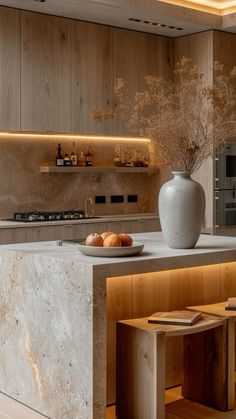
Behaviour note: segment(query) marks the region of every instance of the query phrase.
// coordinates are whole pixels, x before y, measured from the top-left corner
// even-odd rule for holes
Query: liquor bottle
[[[64,159],[61,153],[61,144],[58,144],[56,158],[56,166],[63,166],[64,164]]]
[[[71,160],[68,154],[65,154],[64,159],[64,166],[71,166],[72,164]]]
[[[78,163],[79,166],[85,166],[86,164],[84,153],[85,152],[81,151]]]
[[[93,157],[89,149],[88,149],[86,153],[85,154],[85,158],[86,166],[92,166],[93,164]]]
[[[73,143],[73,147],[72,151],[70,155],[70,159],[72,164],[72,166],[77,166],[77,162],[78,162],[77,156],[74,150],[75,143]]]

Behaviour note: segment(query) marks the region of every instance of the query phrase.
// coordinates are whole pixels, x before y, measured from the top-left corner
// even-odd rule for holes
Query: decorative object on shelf
[[[173,172],[174,178],[164,184],[161,189],[159,195],[159,213],[162,230],[165,242],[172,248],[193,248],[197,242],[200,234],[204,218],[205,208],[205,195],[204,190],[200,184],[191,179],[189,172]]]
[[[128,146],[116,145],[114,151],[115,155],[114,160],[114,165],[116,166],[131,167],[148,167],[149,165],[149,156],[145,152],[142,146],[138,147],[139,146],[132,147]]]
[[[168,183],[161,188],[159,201],[160,220],[165,240],[170,247],[183,248],[193,247],[197,241],[202,227],[204,204],[203,192],[200,186],[190,179],[190,175],[198,169],[206,158],[212,155],[214,150],[220,150],[226,138],[236,133],[236,119],[234,114],[236,93],[232,80],[236,78],[236,66],[232,69],[229,75],[225,75],[223,65],[215,62],[213,67],[214,75],[211,86],[203,75],[192,62],[190,58],[182,57],[175,66],[172,82],[157,76],[145,76],[147,88],[144,92],[137,92],[131,97],[123,79],[117,79],[115,90],[117,98],[117,105],[115,109],[95,110],[92,115],[97,122],[115,116],[120,116],[126,123],[129,128],[138,132],[151,140],[152,151],[168,164],[173,171],[188,172],[188,174],[176,175],[172,183]],[[197,194],[197,189],[199,194],[195,204],[190,206],[189,199]],[[193,235],[192,240],[182,240],[189,235],[191,230]],[[197,213],[193,205],[198,206],[201,201],[201,208]],[[174,238],[170,236],[170,224],[172,228]],[[197,235],[196,226],[199,230]],[[176,196],[174,200],[172,193]],[[193,211],[192,216],[189,211]]]

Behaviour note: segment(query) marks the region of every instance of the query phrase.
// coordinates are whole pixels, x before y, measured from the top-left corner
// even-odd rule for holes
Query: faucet
[[[90,218],[94,216],[93,200],[92,197],[86,197],[84,203],[85,214],[85,218]]]

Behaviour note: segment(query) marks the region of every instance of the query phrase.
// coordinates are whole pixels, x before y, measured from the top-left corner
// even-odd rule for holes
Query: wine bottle
[[[73,143],[73,148],[70,155],[70,161],[71,159],[72,166],[77,166],[78,161],[77,156],[74,150],[75,143]]]
[[[63,166],[64,164],[64,159],[61,152],[61,144],[58,144],[56,158],[56,166]]]
[[[89,149],[88,149],[86,153],[85,154],[85,158],[86,166],[92,166],[93,164],[93,157]]]

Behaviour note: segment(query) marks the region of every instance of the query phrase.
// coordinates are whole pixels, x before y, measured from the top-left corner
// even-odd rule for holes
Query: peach
[[[104,241],[105,239],[105,238],[112,234],[115,234],[113,232],[107,231],[105,233],[104,231],[101,235],[101,236],[103,239]]]
[[[86,237],[85,244],[88,246],[93,246],[102,247],[103,245],[103,239],[100,234],[96,233],[91,233]]]
[[[106,247],[121,247],[122,245],[121,240],[118,234],[113,233],[113,234],[110,235],[106,237],[103,243],[103,246]]]
[[[121,240],[122,246],[132,246],[133,242],[133,239],[128,234],[124,233],[120,233],[119,236]]]

